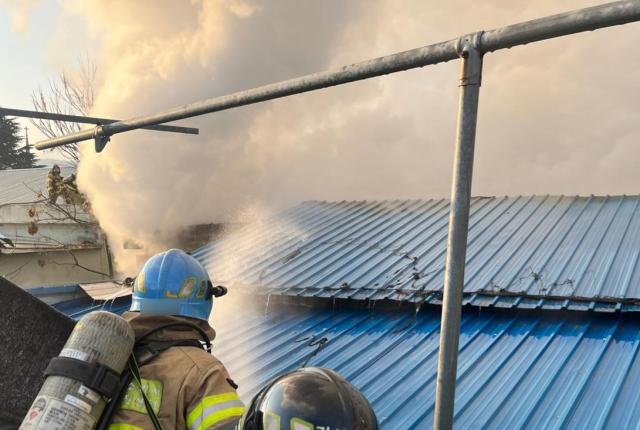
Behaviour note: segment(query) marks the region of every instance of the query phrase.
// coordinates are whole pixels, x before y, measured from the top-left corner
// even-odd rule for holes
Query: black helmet
[[[323,368],[308,367],[291,372],[275,378],[255,396],[243,415],[238,430],[313,430],[320,428],[335,430],[378,430],[378,423],[374,411],[365,397],[351,384],[334,371]]]

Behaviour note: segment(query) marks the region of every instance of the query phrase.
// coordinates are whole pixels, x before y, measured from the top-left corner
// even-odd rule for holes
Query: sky
[[[4,3],[0,3],[0,54],[4,60],[4,66],[0,68],[0,85],[2,97],[0,102],[0,106],[27,109],[31,109],[31,91],[43,82],[46,82],[52,72],[47,60],[48,40],[55,30],[54,22],[47,18],[57,13],[57,4],[50,2],[32,13],[28,13],[28,24],[24,19],[16,17],[17,22],[13,22],[10,11]],[[21,124],[28,126],[28,121],[20,120]],[[36,136],[35,127],[31,127],[33,136]],[[38,29],[31,32],[30,26]]]
[[[80,188],[89,195],[100,224],[116,243],[131,238],[161,249],[157,234],[195,223],[253,219],[305,200],[340,200],[437,198],[449,196],[458,89],[458,61],[186,120],[181,123],[201,128],[199,137],[138,131],[114,136],[103,153],[94,154],[91,141],[83,146],[78,179]],[[26,1],[0,0],[2,56],[12,59],[11,70],[0,70],[1,105],[29,108],[29,93],[62,70],[73,71],[79,57],[88,52],[99,68],[93,115],[123,118],[154,113],[187,103],[454,38],[463,34],[602,3],[594,0],[487,0],[482,2],[421,0],[338,1],[284,0],[137,1],[113,0]],[[637,121],[640,96],[640,55],[635,44],[640,37],[640,24],[631,24],[529,45],[486,55],[480,99],[473,195],[570,194],[637,194],[640,175],[638,164],[640,129]]]
[[[6,59],[5,66],[0,68],[0,106],[28,110],[33,110],[31,95],[40,86],[44,87],[63,70],[74,70],[79,57],[94,47],[85,40],[74,38],[83,31],[81,19],[64,19],[65,23],[60,21],[62,6],[57,0],[0,0],[0,57]],[[31,144],[45,138],[27,118],[15,118],[23,127],[27,127]],[[49,151],[45,154],[41,154],[41,158],[54,159],[63,159],[61,155],[53,151]]]

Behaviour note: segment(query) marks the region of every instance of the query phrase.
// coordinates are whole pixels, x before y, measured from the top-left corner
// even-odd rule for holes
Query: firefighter
[[[131,309],[122,316],[128,320],[136,335],[136,344],[134,351],[139,368],[134,372],[134,379],[117,402],[118,406],[108,421],[110,430],[169,429],[203,430],[208,429],[233,429],[245,409],[236,392],[237,386],[222,363],[202,347],[203,343],[209,347],[215,333],[208,322],[214,298],[224,294],[224,287],[213,287],[206,270],[197,260],[181,250],[173,249],[154,256],[147,261],[135,281]]]
[[[60,167],[55,163],[48,174],[47,188],[48,196],[49,203],[55,204],[59,196],[61,195],[63,186],[63,179],[61,175]]]
[[[360,391],[333,370],[324,368],[308,367],[291,372],[275,378],[257,393],[246,410],[238,426],[238,430],[315,430],[319,429],[344,430],[379,430],[376,416],[368,401]]]
[[[77,186],[75,174],[71,174],[69,177],[65,178],[62,182],[61,194],[66,204],[80,204],[84,203],[84,198],[80,193]]]

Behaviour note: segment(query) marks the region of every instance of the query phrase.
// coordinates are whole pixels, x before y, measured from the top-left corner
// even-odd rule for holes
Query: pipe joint
[[[94,129],[93,136],[95,144],[95,150],[98,154],[103,150],[110,139],[110,135],[106,134],[102,125],[97,125]]]
[[[457,39],[456,44],[456,51],[460,57],[464,58],[466,54],[464,53],[470,49],[475,49],[482,53],[482,36],[484,33],[484,31],[477,31],[479,32],[470,33],[462,36]]]
[[[460,86],[480,86],[482,75],[482,60],[483,56],[482,47],[482,36],[484,31],[477,32],[468,34],[459,38],[456,43],[456,51],[462,60],[460,79]]]

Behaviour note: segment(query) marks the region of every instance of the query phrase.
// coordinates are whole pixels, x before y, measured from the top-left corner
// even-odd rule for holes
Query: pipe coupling
[[[479,31],[465,35],[459,38],[456,43],[456,51],[462,60],[460,80],[460,86],[466,86],[473,85],[480,86],[482,75],[482,60],[483,54],[481,46],[483,31]]]
[[[102,125],[97,125],[94,129],[93,137],[95,144],[95,150],[98,154],[101,152],[109,141],[111,137],[105,133]]]

